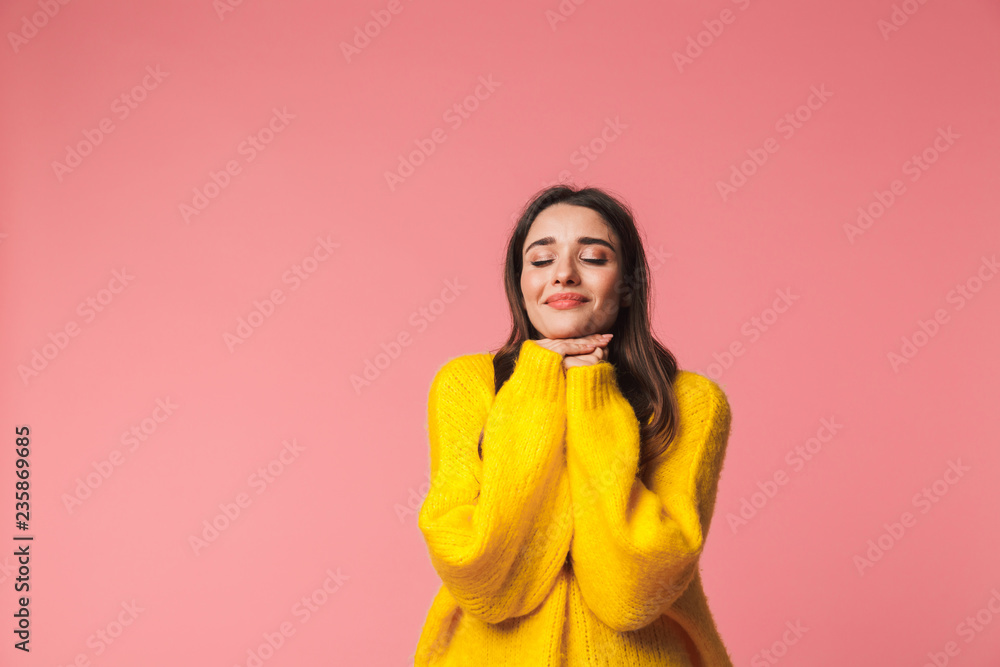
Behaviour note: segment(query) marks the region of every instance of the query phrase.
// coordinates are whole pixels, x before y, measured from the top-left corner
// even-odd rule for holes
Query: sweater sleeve
[[[567,374],[567,461],[574,517],[572,562],[587,607],[606,625],[621,632],[643,628],[664,613],[684,591],[694,577],[714,507],[717,486],[729,433],[731,415],[726,396],[716,383],[697,374],[681,371],[683,380],[674,384],[681,415],[678,435],[667,451],[654,460],[643,479],[637,476],[639,457],[639,424],[629,402],[618,389],[613,364],[603,361],[590,366],[571,367]]]
[[[492,389],[453,360],[440,371],[431,386],[428,417],[431,463],[431,485],[417,518],[426,541],[433,566],[450,592],[464,610],[489,624],[529,613],[545,599],[566,559],[572,534],[569,482],[565,470],[565,377],[561,355],[528,340],[522,343],[514,370],[494,398]],[[477,402],[472,395],[476,383],[489,394]],[[476,448],[483,428],[481,463]]]

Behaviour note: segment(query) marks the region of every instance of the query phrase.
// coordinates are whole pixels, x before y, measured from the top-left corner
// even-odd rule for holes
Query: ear
[[[632,304],[632,299],[633,293],[632,288],[628,287],[622,295],[620,302],[621,307],[630,307]]]

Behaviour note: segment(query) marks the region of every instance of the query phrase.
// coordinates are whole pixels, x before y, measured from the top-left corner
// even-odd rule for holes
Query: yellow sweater
[[[711,615],[701,583],[698,561],[711,520],[730,427],[730,409],[725,394],[714,381],[689,371],[679,371],[674,387],[680,410],[679,437],[640,480],[636,475],[639,459],[639,425],[631,406],[618,389],[614,366],[606,361],[565,370],[559,354],[526,339],[510,378],[494,397],[492,354],[469,354],[452,359],[439,370],[430,387],[428,417],[431,485],[417,518],[434,567],[443,582],[429,610],[414,658],[416,667],[648,666],[733,667]],[[481,461],[476,447],[484,425]]]

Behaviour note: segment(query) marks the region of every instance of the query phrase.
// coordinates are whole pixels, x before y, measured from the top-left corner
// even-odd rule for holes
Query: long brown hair
[[[558,203],[587,207],[597,212],[617,235],[621,246],[618,258],[622,271],[621,281],[615,288],[620,296],[629,288],[632,294],[630,306],[622,306],[610,333],[615,334],[604,358],[614,366],[619,388],[632,407],[640,426],[641,450],[638,475],[642,475],[649,463],[666,450],[677,433],[678,409],[672,386],[678,370],[675,356],[652,336],[649,315],[649,270],[643,246],[630,209],[627,204],[602,189],[591,187],[578,189],[565,185],[557,185],[538,191],[525,206],[508,241],[504,274],[504,284],[512,321],[511,331],[505,344],[494,353],[495,392],[499,391],[512,373],[523,340],[543,337],[532,324],[523,305],[520,283],[524,243],[535,218],[546,208]]]

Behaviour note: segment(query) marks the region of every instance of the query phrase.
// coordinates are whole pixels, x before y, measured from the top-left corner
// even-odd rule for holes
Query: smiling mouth
[[[587,302],[581,299],[572,299],[568,298],[566,299],[553,300],[546,303],[549,306],[560,310],[579,306]]]

